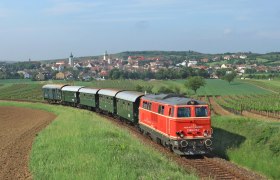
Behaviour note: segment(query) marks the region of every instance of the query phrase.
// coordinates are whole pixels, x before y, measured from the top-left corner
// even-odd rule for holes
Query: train
[[[212,138],[213,130],[211,127],[211,118],[210,109],[207,103],[194,99],[175,94],[146,94],[134,91],[113,89],[91,88],[81,86],[77,86],[54,84],[47,84],[42,87],[44,100],[52,103],[76,107],[90,110],[108,115],[126,122],[138,128],[141,133],[148,136],[153,140],[162,145],[168,148],[175,153],[179,155],[201,155],[210,153],[212,149]]]

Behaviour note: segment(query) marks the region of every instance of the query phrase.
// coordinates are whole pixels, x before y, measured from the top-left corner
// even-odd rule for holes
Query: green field
[[[255,171],[257,171],[272,179],[280,179],[279,162],[280,164],[280,122],[269,122],[254,120],[243,118],[236,116],[229,117],[213,116],[212,119],[212,124],[214,128],[214,152],[219,155],[235,163],[249,168]]]
[[[235,81],[229,84],[229,83],[223,80],[215,79],[206,79],[206,83],[205,87],[202,87],[197,91],[197,95],[203,96],[208,95],[206,96],[221,95],[235,95],[254,94],[266,94],[271,93],[268,91],[260,88],[250,84],[238,81]],[[184,86],[184,84],[185,80],[178,80],[174,81],[167,81],[163,83],[170,87],[175,86],[179,86],[183,92],[193,95],[195,93],[191,90],[187,90]]]
[[[206,79],[206,86],[202,87],[198,90],[197,95],[203,96],[208,95],[230,95],[253,94],[267,94],[271,92],[248,83],[239,81],[235,81],[229,84],[228,82],[222,80],[212,79]],[[113,88],[115,87],[121,89],[126,89],[135,90],[136,85],[147,86],[153,86],[153,93],[157,93],[162,86],[172,89],[175,87],[179,87],[181,93],[189,95],[194,95],[193,91],[188,89],[184,86],[185,80],[153,80],[149,81],[135,80],[104,80],[106,81],[91,82],[84,85],[95,87],[107,88]],[[83,82],[75,82],[75,84],[83,85]]]
[[[34,104],[28,103],[4,102],[0,102],[0,106],[18,106],[45,110],[56,114],[57,118],[47,128],[40,132],[33,144],[30,160],[30,169],[34,179],[197,179],[194,174],[190,174],[169,159],[161,153],[144,144],[126,130],[114,125],[109,121],[91,112],[83,110],[60,106],[46,105],[38,103]]]
[[[1,80],[0,83],[3,86],[0,86],[0,99],[12,99],[33,100],[42,101],[41,88],[44,84],[50,84],[54,83],[74,85],[84,86],[88,87],[105,88],[112,88],[130,90],[135,90],[138,85],[142,86],[144,90],[149,87],[152,87],[152,93],[158,93],[158,91],[164,87],[173,90],[177,88],[180,94],[184,94],[188,96],[193,96],[195,95],[193,91],[185,87],[184,84],[186,80],[152,80],[148,81],[138,80],[113,80],[95,81],[89,82],[75,81],[71,82],[63,81],[37,81],[23,80],[22,82],[19,80]],[[259,94],[267,94],[272,92],[256,86],[249,83],[245,81],[235,81],[229,84],[228,82],[221,80],[211,79],[207,79],[205,87],[201,87],[198,91],[196,95],[201,96],[226,95],[236,95]]]
[[[257,86],[267,89],[268,89],[277,93],[280,93],[280,80],[260,80],[251,79],[247,80],[243,80],[241,81],[256,85]]]

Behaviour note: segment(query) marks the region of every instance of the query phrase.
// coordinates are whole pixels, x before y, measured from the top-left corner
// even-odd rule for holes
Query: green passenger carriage
[[[112,114],[116,114],[117,109],[116,108],[116,99],[115,97],[117,93],[121,92],[121,90],[111,89],[102,89],[98,91],[99,101],[99,109],[102,111],[107,112]]]
[[[62,88],[62,101],[64,104],[76,106],[79,102],[79,89],[80,89],[84,86],[66,86]]]
[[[79,89],[80,106],[84,108],[90,109],[94,109],[99,107],[99,103],[98,94],[97,94],[100,89],[90,88],[83,88]]]
[[[69,86],[65,84],[60,85],[58,84],[47,84],[42,87],[44,100],[48,100],[46,101],[53,103],[60,102],[62,99],[62,93],[61,88],[66,87],[64,86]]]
[[[139,92],[131,91],[121,91],[123,92],[119,92],[116,96],[117,115],[132,122],[133,123],[138,123],[138,117],[139,109],[140,99],[144,94]]]

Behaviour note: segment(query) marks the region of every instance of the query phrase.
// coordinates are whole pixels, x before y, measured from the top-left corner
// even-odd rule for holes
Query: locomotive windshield
[[[178,110],[177,117],[190,117],[191,116],[191,112],[189,107],[179,107]]]
[[[203,106],[201,107],[195,107],[195,111],[196,117],[207,117],[208,115],[207,107]]]

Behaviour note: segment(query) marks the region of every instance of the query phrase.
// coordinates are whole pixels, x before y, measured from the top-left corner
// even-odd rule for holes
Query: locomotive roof
[[[82,88],[78,90],[80,91],[78,92],[84,93],[93,94],[97,94],[97,92],[101,89],[91,88]]]
[[[116,98],[126,100],[131,102],[135,102],[137,98],[143,96],[144,94],[144,93],[133,91],[121,91],[123,92],[119,92],[116,96]]]
[[[114,97],[117,93],[122,91],[123,90],[111,89],[101,89],[97,92],[99,93],[97,94],[110,96]]]
[[[176,105],[192,105],[192,102],[194,102],[194,105],[206,105],[207,103],[197,100],[190,98],[185,97],[180,95],[172,94],[163,94],[157,95],[149,94],[151,95],[146,95],[141,98],[145,100],[153,101],[165,104]]]
[[[83,86],[66,86],[62,88],[62,91],[69,91],[74,92],[78,92],[79,89],[85,87]]]
[[[46,89],[60,89],[65,86],[69,86],[66,84],[49,84],[45,85],[41,88]]]

